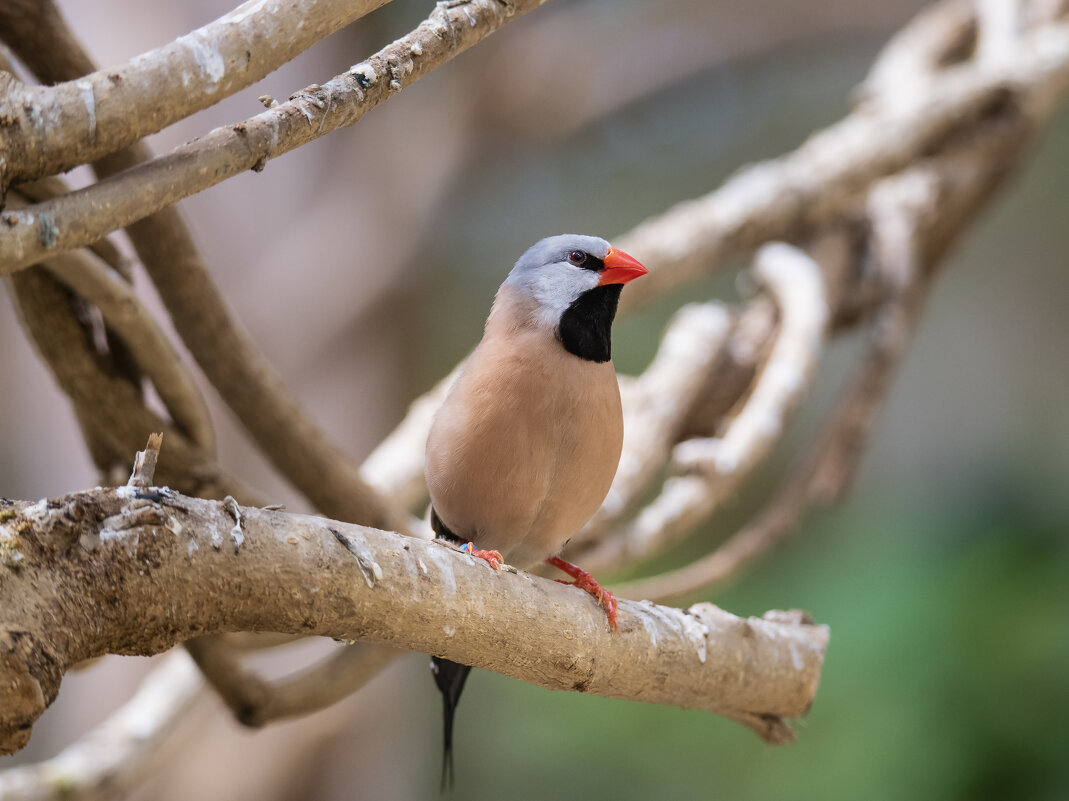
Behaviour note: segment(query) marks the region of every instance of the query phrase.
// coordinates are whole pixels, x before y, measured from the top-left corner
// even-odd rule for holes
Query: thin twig
[[[143,488],[152,486],[156,467],[162,443],[162,434],[154,433],[149,436],[146,448],[135,455],[134,464],[127,486],[131,486]]]

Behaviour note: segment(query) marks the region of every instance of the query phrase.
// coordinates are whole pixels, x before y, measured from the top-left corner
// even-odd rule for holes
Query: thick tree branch
[[[237,124],[222,127],[149,162],[63,197],[4,215],[0,251],[0,275],[33,264],[51,253],[87,245],[113,231],[248,169],[261,170],[267,161],[339,128],[355,124],[368,111],[497,30],[512,17],[539,6],[546,0],[454,0],[439,3],[429,17],[416,29],[363,62],[321,85],[312,85],[294,94],[291,99]]]
[[[221,100],[255,82],[333,32],[389,1],[385,0],[307,0],[285,3],[275,0],[249,0],[226,15],[163,46],[133,58],[129,62],[50,87],[21,85],[10,75],[0,75],[0,113],[14,124],[0,127],[0,151],[7,151],[6,184],[54,174],[105,156]],[[0,16],[0,36],[32,64],[40,59],[43,44],[69,44],[69,39],[42,37],[37,31],[53,32],[61,29],[61,17],[52,3],[6,3]]]
[[[639,602],[620,606],[620,635],[611,635],[602,610],[582,591],[512,570],[498,574],[476,559],[439,544],[334,521],[195,499],[165,489],[97,489],[36,503],[8,501],[0,508],[2,561],[0,643],[0,751],[23,746],[33,721],[54,698],[63,672],[76,662],[108,652],[152,654],[195,635],[231,631],[279,631],[376,642],[435,654],[551,688],[705,709],[747,722],[775,742],[787,735],[781,718],[805,714],[817,688],[828,629],[806,623],[737,618],[706,603],[684,611]]]

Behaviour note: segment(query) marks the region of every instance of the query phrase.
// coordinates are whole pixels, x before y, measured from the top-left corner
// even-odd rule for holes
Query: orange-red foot
[[[485,560],[489,565],[500,573],[504,562],[503,558],[500,552],[496,550],[480,550],[475,548],[473,542],[469,542],[460,548],[461,552],[466,552],[477,558]]]
[[[558,557],[552,557],[546,560],[549,564],[559,569],[573,577],[574,581],[568,581],[556,579],[558,583],[573,585],[591,594],[607,612],[608,620],[614,634],[617,633],[617,612],[618,604],[614,595],[606,589],[594,578],[592,574]]]

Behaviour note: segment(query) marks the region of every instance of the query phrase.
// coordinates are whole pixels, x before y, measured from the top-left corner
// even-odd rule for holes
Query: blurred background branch
[[[143,115],[111,102],[143,87],[103,79],[151,64],[130,56],[228,11],[206,0],[131,29],[126,51],[107,51],[102,60],[126,65],[99,72],[70,28],[113,46],[74,5],[71,28],[52,4],[9,3],[0,14],[0,37],[20,62],[22,83],[7,78],[4,102],[45,97],[33,76],[66,99],[55,151],[6,147],[0,255],[26,331],[68,397],[101,481],[121,483],[148,430],[167,431],[159,479],[187,494],[311,508],[335,517],[423,535],[422,450],[430,417],[448,382],[445,371],[476,339],[483,301],[511,259],[537,236],[565,230],[618,231],[620,219],[647,220],[614,241],[650,266],[617,327],[627,421],[624,458],[607,504],[570,545],[569,556],[589,568],[626,570],[625,595],[657,599],[709,593],[772,554],[814,503],[840,502],[855,483],[876,422],[948,255],[1048,122],[1069,81],[1069,24],[1064,3],[948,0],[923,10],[886,45],[854,92],[854,110],[828,127],[877,41],[911,9],[868,2],[670,4],[670,11],[633,3],[557,2],[514,24],[365,122],[356,140],[301,149],[264,176],[238,173],[363,115],[374,104],[505,21],[509,3],[448,3],[411,30],[427,10],[397,1],[322,44],[249,94],[297,94],[253,118],[238,90],[375,5],[308,3],[301,13],[330,20],[224,60],[224,80],[194,69],[189,80],[208,82],[160,117],[141,95]],[[229,636],[193,643],[201,665],[238,720],[254,726],[328,707],[320,716],[258,735],[256,776],[238,776],[230,759],[218,766],[236,797],[284,797],[291,784],[321,797],[342,797],[348,770],[379,778],[377,798],[421,796],[421,772],[391,773],[385,754],[423,752],[435,725],[397,727],[372,743],[354,732],[340,764],[322,738],[361,730],[345,721],[382,720],[381,689],[341,701],[383,669],[391,698],[420,680],[394,652],[236,640]],[[5,390],[6,420],[27,421],[0,438],[20,468],[5,477],[5,495],[39,498],[93,482],[92,466],[33,456],[68,451],[72,431],[31,361],[19,354],[0,366],[3,375],[26,377]],[[709,299],[732,288],[712,275],[746,262],[773,240],[793,261],[780,288],[756,269],[740,271],[741,306]],[[1002,255],[1023,277],[1011,288],[1041,307],[1053,297],[1034,236]],[[889,424],[913,472],[925,451],[924,414]],[[975,337],[960,352],[999,354],[1024,335],[996,324],[998,340]],[[161,765],[143,791],[160,798],[189,792],[196,779],[170,780]],[[138,758],[120,756],[108,773],[123,790],[143,781]],[[47,714],[25,758],[38,760],[74,735],[50,736]],[[231,176],[189,205],[202,250],[171,202]],[[791,336],[792,308],[827,308],[800,341]],[[709,194],[726,169],[783,151],[825,125],[790,154],[746,169]],[[227,17],[278,25],[255,3],[199,29],[226,32]],[[43,764],[11,771],[40,794],[54,791]],[[466,38],[435,55],[434,26],[443,16]],[[198,59],[196,32],[152,52]],[[97,184],[80,167],[64,185],[49,172],[94,158]],[[982,275],[985,254],[971,251],[962,300]],[[139,136],[175,122],[155,142],[173,154],[155,159]],[[88,773],[72,792],[89,797],[113,780]],[[107,661],[86,673],[103,686],[123,669]],[[436,381],[388,437],[403,402]],[[289,145],[271,143],[273,119],[294,133]],[[977,424],[970,428],[979,453],[996,433]],[[791,288],[810,273],[820,301]],[[371,52],[402,36],[350,71],[351,51]],[[721,454],[731,442],[744,442],[727,472]],[[1063,254],[1067,244],[1050,232],[1046,253]],[[813,436],[811,408],[831,408]],[[207,740],[183,745],[183,760],[207,748]],[[786,569],[784,584],[798,589],[802,569]],[[849,372],[838,399],[829,397],[837,375]],[[175,192],[170,168],[193,181]],[[989,398],[966,397],[973,415]],[[755,83],[767,63],[781,71]],[[219,107],[180,119],[231,94]],[[875,453],[902,451],[884,439]],[[0,131],[9,143],[23,124]],[[941,366],[924,386],[940,387]],[[184,705],[163,706],[177,721]],[[234,733],[214,732],[234,749]],[[1025,314],[1018,327],[1046,319]],[[778,605],[812,605],[789,596]],[[151,736],[148,751],[170,740]]]

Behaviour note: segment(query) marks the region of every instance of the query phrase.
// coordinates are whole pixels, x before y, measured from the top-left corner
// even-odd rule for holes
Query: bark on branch
[[[258,81],[323,38],[382,5],[389,0],[303,0],[294,4],[273,0],[248,0],[226,15],[163,46],[141,54],[122,64],[53,86],[23,86],[10,74],[0,73],[0,113],[10,122],[0,129],[0,150],[8,151],[6,182],[16,182],[58,173],[108,155],[201,110]],[[59,15],[51,2],[39,4],[11,3],[0,11],[0,32],[30,46],[55,43],[41,40],[41,32],[56,28],[37,19],[39,14],[58,19]]]
[[[91,244],[108,233],[127,226],[182,199],[250,169],[261,171],[267,161],[339,128],[356,124],[368,111],[500,28],[511,18],[541,5],[545,0],[452,0],[440,3],[416,29],[359,64],[321,85],[315,84],[293,94],[290,99],[244,121],[219,128],[164,155],[68,195],[3,215],[4,235],[0,240],[0,275],[31,265],[51,254]],[[0,94],[11,91],[0,76]]]
[[[769,742],[786,742],[792,733],[784,718],[805,714],[815,694],[828,638],[827,627],[813,625],[803,613],[770,613],[763,619],[740,619],[706,603],[682,611],[639,601],[621,604],[619,636],[610,634],[603,611],[582,591],[511,569],[498,574],[481,562],[441,544],[334,521],[192,498],[165,489],[129,487],[85,491],[54,500],[2,502],[0,517],[0,754],[17,750],[27,742],[31,725],[56,695],[62,675],[73,663],[106,653],[153,654],[197,635],[234,631],[271,631],[377,642],[442,656],[546,687],[713,711],[749,726]]]

